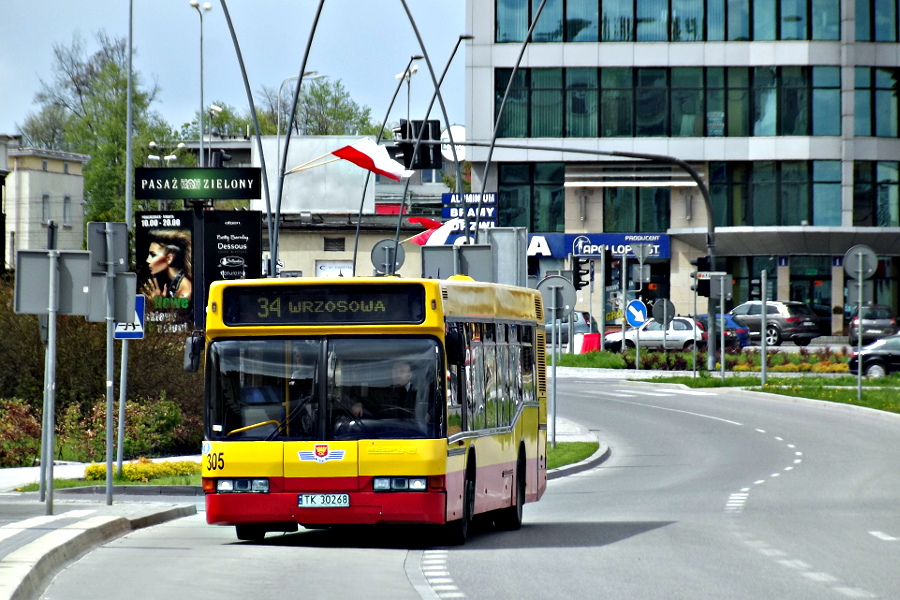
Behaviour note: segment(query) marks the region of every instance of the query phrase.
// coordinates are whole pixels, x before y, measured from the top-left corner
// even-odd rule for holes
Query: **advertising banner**
[[[165,168],[135,168],[135,198],[139,200],[192,199],[259,199],[261,191],[261,169],[252,167],[228,168],[169,167]]]
[[[261,236],[262,216],[260,211],[204,211],[204,278],[207,288],[211,282],[219,280],[247,279],[261,277],[262,259]]]
[[[146,298],[146,320],[148,329],[159,328],[167,332],[188,332],[193,326],[193,305],[194,275],[192,271],[193,243],[193,216],[191,211],[159,211],[155,212],[137,212],[135,222],[135,267],[137,279],[137,292]]]

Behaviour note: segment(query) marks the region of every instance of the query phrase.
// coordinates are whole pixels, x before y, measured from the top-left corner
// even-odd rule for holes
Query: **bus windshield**
[[[252,339],[219,339],[210,344],[207,362],[206,435],[209,440],[250,441],[275,440],[334,440],[434,438],[445,436],[446,396],[441,355],[439,343],[431,337],[403,338],[353,336],[349,337],[307,337]]]

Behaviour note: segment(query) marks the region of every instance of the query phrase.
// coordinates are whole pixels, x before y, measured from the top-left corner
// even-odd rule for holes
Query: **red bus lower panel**
[[[206,516],[208,524],[235,525],[293,522],[303,525],[334,525],[413,524],[441,524],[445,523],[446,495],[442,492],[387,492],[381,493],[358,492],[350,494],[350,506],[338,508],[299,508],[297,493],[276,493],[258,494],[248,493],[206,494]]]

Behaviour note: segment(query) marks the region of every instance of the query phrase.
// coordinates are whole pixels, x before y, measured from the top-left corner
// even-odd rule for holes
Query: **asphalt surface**
[[[202,512],[204,508],[202,492],[197,486],[113,486],[111,504],[106,503],[106,486],[56,490],[41,500],[38,492],[19,492],[17,488],[39,481],[39,467],[0,469],[0,600],[31,600],[47,587],[55,575],[67,565],[96,548],[131,531]],[[588,460],[549,471],[548,478],[552,479],[577,473],[596,466],[609,456],[609,447],[598,439],[595,433],[573,422],[557,419],[555,423],[555,442],[600,441],[600,448]],[[83,476],[85,465],[76,463],[54,464],[54,478],[74,478]],[[200,456],[181,458],[199,461]]]

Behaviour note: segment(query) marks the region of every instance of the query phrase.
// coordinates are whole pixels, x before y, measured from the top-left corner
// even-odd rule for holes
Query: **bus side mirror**
[[[203,348],[203,339],[202,335],[198,335],[199,332],[194,332],[185,340],[184,358],[183,367],[185,372],[196,372],[199,370],[200,360]]]
[[[446,349],[448,364],[455,365],[464,365],[465,361],[464,342],[463,338],[459,329],[453,328],[448,331],[446,335]]]

